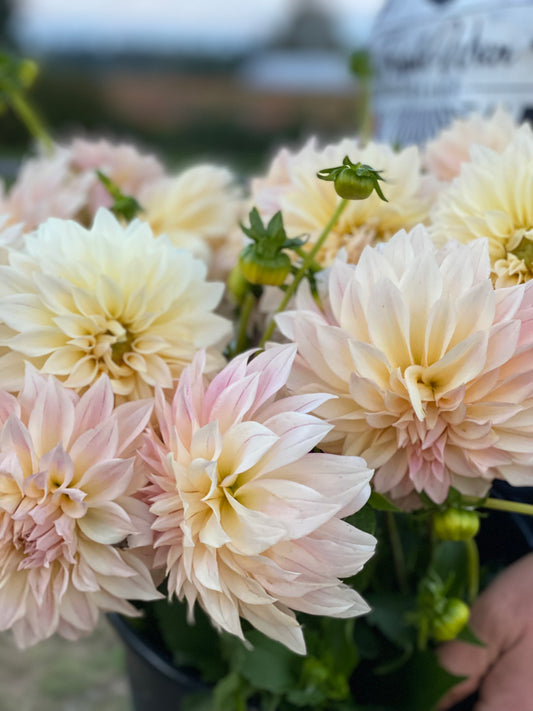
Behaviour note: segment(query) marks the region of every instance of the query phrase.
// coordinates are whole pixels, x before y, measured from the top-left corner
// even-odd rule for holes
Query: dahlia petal
[[[257,629],[276,641],[278,641],[297,654],[303,655],[307,652],[302,630],[293,613],[286,611],[275,605],[249,605],[242,608],[242,616],[246,619]]]
[[[82,473],[98,462],[107,459],[111,459],[116,456],[118,448],[118,426],[115,419],[108,418],[102,421],[95,427],[84,432],[75,440],[70,448],[70,454],[75,466],[76,472]]]
[[[371,608],[363,599],[360,594],[348,586],[330,585],[318,590],[312,591],[296,599],[289,598],[282,601],[298,610],[308,614],[321,615],[326,615],[339,618],[348,618],[365,614],[369,612]]]
[[[27,578],[25,573],[20,573],[5,577],[0,582],[0,630],[4,630],[8,629],[18,620],[24,615],[24,609],[26,597],[28,593]]]
[[[413,361],[409,343],[406,337],[409,332],[409,313],[401,291],[390,281],[383,279],[376,283],[372,296],[368,303],[367,312],[368,327],[371,340],[386,357],[392,367],[405,366]]]
[[[118,432],[117,454],[124,458],[128,457],[133,455],[140,444],[140,436],[149,422],[153,407],[153,400],[137,400],[139,401],[119,405],[115,410],[115,416],[117,424]]]
[[[71,398],[54,378],[49,378],[34,402],[34,406],[29,418],[28,429],[32,439],[36,453],[43,454],[50,451],[58,442],[69,443],[74,421],[74,406]]]
[[[13,469],[11,473],[16,479],[18,484],[22,489],[23,478],[30,476],[37,466],[37,463],[32,441],[28,430],[16,415],[10,415],[4,425],[0,435],[0,448],[1,452],[12,451],[15,453],[20,465],[20,470]],[[16,475],[20,471],[20,476]]]
[[[274,346],[261,353],[249,363],[248,369],[248,373],[259,374],[260,376],[253,409],[250,413],[251,416],[255,410],[262,405],[286,384],[297,350],[294,344],[279,346]]]
[[[77,484],[77,486],[85,492],[86,496],[85,501],[90,506],[96,506],[105,501],[113,500],[124,494],[128,487],[133,474],[133,460],[117,459],[107,459],[103,462],[98,462],[85,471]]]
[[[102,420],[107,418],[112,415],[114,400],[113,392],[107,377],[101,376],[81,397],[75,408],[75,419],[74,432],[76,433],[93,428]]]
[[[235,425],[225,433],[222,450],[218,459],[219,471],[231,473],[232,479],[254,466],[274,448],[279,439],[278,435],[265,425],[254,422],[243,422]],[[227,479],[228,485],[231,480]]]
[[[113,502],[103,502],[96,508],[89,508],[85,516],[78,520],[78,525],[81,531],[90,539],[98,543],[107,544],[118,544],[129,534],[134,532],[131,520],[121,507]]]
[[[65,345],[65,339],[63,335],[57,332],[56,328],[52,326],[29,330],[23,333],[19,333],[10,338],[7,344],[10,348],[23,354],[29,357],[38,357],[48,355],[53,349],[60,348]]]
[[[306,454],[318,444],[333,427],[318,420],[313,416],[302,413],[281,413],[268,419],[263,425],[280,437],[278,441],[272,444],[262,463],[261,471],[265,474],[298,459]]]
[[[254,555],[262,552],[286,536],[288,532],[285,522],[276,519],[272,516],[257,510],[249,509],[232,496],[226,493],[226,497],[229,507],[225,508],[222,514],[221,522],[224,530],[231,539],[230,549],[243,555]]]
[[[208,415],[209,419],[217,421],[220,428],[223,432],[233,424],[242,420],[243,417],[252,410],[252,406],[256,403],[258,387],[260,382],[260,378],[258,374],[249,374],[237,382],[227,386],[218,396],[212,406]]]

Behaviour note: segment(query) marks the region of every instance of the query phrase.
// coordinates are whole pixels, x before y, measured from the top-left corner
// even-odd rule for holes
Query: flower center
[[[111,346],[111,358],[114,363],[118,365],[122,365],[124,355],[132,350],[132,338],[126,329],[122,337],[116,337],[114,342]]]
[[[528,236],[524,236],[521,240],[517,247],[510,252],[510,253],[515,255],[518,259],[523,261],[527,265],[530,270],[533,264],[533,243],[532,239]]]

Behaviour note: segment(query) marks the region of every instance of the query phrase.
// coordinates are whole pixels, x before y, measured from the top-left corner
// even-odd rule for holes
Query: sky
[[[218,52],[250,47],[276,34],[285,24],[290,13],[302,0],[18,0],[15,29],[20,42],[27,51],[36,54],[49,48],[118,49],[136,47],[168,51],[176,48]],[[348,46],[359,46],[366,42],[374,16],[383,4],[383,0],[321,0],[321,4],[327,8],[336,18],[340,39]]]

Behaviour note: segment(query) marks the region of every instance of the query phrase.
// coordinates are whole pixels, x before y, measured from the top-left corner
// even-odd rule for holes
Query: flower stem
[[[463,497],[466,504],[477,504],[482,508],[521,514],[533,516],[533,504],[530,504],[502,499],[488,498],[481,503],[476,499],[472,497]]]
[[[466,549],[468,566],[468,581],[467,590],[468,600],[471,605],[474,602],[479,592],[479,553],[477,544],[474,538],[472,538],[465,541],[465,545]]]
[[[294,277],[293,281],[289,284],[282,300],[274,315],[271,319],[264,333],[259,345],[263,347],[274,331],[275,325],[275,315],[281,312],[285,309],[311,264],[314,262],[314,258],[340,217],[349,201],[343,198],[339,203],[335,211],[316,242],[312,248],[306,255],[300,268]]]
[[[10,91],[9,100],[13,108],[32,136],[43,145],[47,152],[52,152],[53,148],[53,142],[44,125],[36,112],[19,91]]]
[[[405,557],[399,533],[393,511],[388,511],[386,515],[388,531],[391,544],[391,548],[396,576],[401,593],[408,594],[408,585],[406,571]]]
[[[252,292],[248,291],[246,295],[240,312],[239,325],[234,356],[244,351],[250,343],[247,335],[247,330],[250,317],[256,302],[256,298]]]

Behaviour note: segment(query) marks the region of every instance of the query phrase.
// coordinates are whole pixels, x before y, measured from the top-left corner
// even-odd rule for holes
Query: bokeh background
[[[39,61],[40,73],[30,95],[54,137],[61,142],[76,134],[132,142],[157,153],[167,165],[175,167],[205,160],[223,163],[246,176],[262,170],[280,144],[297,147],[312,133],[325,140],[355,133],[367,108],[364,81],[352,70],[364,67],[371,26],[384,0],[138,0],[0,0],[0,44],[4,48]],[[122,647],[104,620],[92,636],[75,644],[54,638],[22,653],[15,648],[9,633],[0,634],[0,711],[127,711],[132,709],[123,668]],[[0,115],[0,174],[9,181],[32,146],[31,139],[16,117],[8,111]]]

